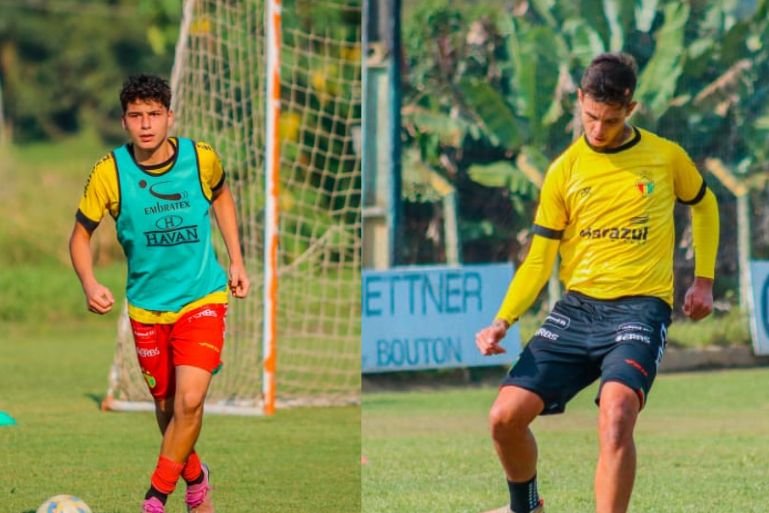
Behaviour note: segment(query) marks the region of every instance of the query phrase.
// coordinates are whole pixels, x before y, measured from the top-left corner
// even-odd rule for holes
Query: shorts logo
[[[220,352],[219,348],[216,346],[210,343],[206,342],[199,342],[198,345],[212,350],[218,353]]]
[[[651,344],[651,338],[647,335],[642,334],[634,332],[628,332],[624,333],[621,333],[615,337],[615,342],[619,342],[638,341],[647,344]]]
[[[189,318],[189,320],[197,319],[205,317],[218,318],[218,314],[215,310],[208,308],[205,309],[196,313]]]
[[[540,328],[535,334],[535,336],[538,336],[544,338],[548,340],[555,341],[559,339],[560,335],[554,333],[544,328]]]
[[[544,324],[549,324],[561,329],[567,329],[570,325],[570,318],[566,316],[553,312],[552,312],[545,318]]]
[[[639,363],[635,360],[629,358],[624,361],[629,365],[635,368],[645,376],[648,377],[648,373],[644,367]]]
[[[146,371],[142,371],[143,375],[144,378],[150,388],[154,388],[157,384],[156,380],[150,373]]]
[[[136,351],[139,357],[144,358],[149,358],[153,357],[160,356],[160,351],[157,347],[149,348],[137,347]]]
[[[617,329],[619,331],[640,331],[649,333],[653,332],[652,327],[646,324],[640,323],[636,323],[633,322],[629,323],[624,323],[618,326]]]

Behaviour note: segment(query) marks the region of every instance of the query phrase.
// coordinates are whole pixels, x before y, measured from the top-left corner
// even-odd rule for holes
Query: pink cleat
[[[163,504],[157,497],[152,497],[143,501],[141,513],[165,513],[165,509]]]
[[[204,478],[202,482],[198,484],[188,486],[186,491],[185,500],[188,513],[216,513],[212,502],[211,495],[212,488],[209,479],[209,468],[203,463],[202,468]]]

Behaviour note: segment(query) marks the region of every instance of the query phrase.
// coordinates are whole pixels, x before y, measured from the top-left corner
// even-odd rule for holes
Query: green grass
[[[646,409],[642,414],[636,432],[639,466],[630,512],[679,513],[695,512],[764,513],[769,485],[766,480],[766,462],[769,458],[769,373],[764,369],[659,376]],[[415,512],[424,513],[476,513],[503,505],[507,499],[505,480],[489,439],[485,417],[496,393],[495,387],[445,391],[368,394],[363,398],[362,449],[367,460],[362,473],[362,512],[367,513]],[[572,400],[565,415],[541,417],[532,426],[539,445],[539,484],[549,512],[588,513],[593,512],[593,474],[597,455],[595,385]]]
[[[19,423],[13,427],[0,427],[0,499],[3,513],[33,513],[47,496],[68,492],[82,497],[96,513],[136,513],[156,460],[160,439],[152,413],[107,413],[99,411],[99,403],[106,389],[107,375],[114,348],[114,317],[75,323],[1,324],[0,351],[0,409],[13,415]],[[359,408],[355,407],[300,409],[280,411],[272,418],[249,418],[206,415],[198,450],[211,466],[218,508],[228,513],[273,513],[305,511],[336,513],[350,513],[360,511]],[[183,511],[182,493],[176,493],[169,502],[169,513]]]
[[[0,265],[69,264],[67,242],[74,223],[74,218],[86,181],[95,162],[110,150],[93,135],[84,134],[53,143],[0,148],[0,214],[5,222],[0,224]],[[97,264],[107,264],[123,257],[110,227],[96,231],[94,243]]]

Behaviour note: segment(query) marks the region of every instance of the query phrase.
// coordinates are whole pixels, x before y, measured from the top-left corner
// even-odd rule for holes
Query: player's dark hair
[[[604,103],[620,105],[626,105],[632,101],[637,81],[637,65],[635,59],[629,54],[616,52],[618,53],[604,53],[595,57],[584,73],[581,80],[581,88],[583,92],[599,103]]]
[[[170,109],[171,99],[171,90],[168,82],[158,76],[145,74],[130,76],[123,84],[120,94],[120,100],[123,113],[125,113],[128,104],[137,101],[156,101],[160,103],[168,109]]]

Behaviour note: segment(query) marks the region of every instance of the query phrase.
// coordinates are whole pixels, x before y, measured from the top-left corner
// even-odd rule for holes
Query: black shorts
[[[503,381],[502,386],[514,385],[534,392],[544,400],[543,414],[562,413],[568,401],[600,376],[602,385],[607,382],[621,382],[637,392],[643,408],[653,382],[665,348],[666,331],[671,321],[671,308],[663,300],[652,297],[631,297],[600,301],[576,292],[568,292],[557,304],[522,352],[519,358]]]

